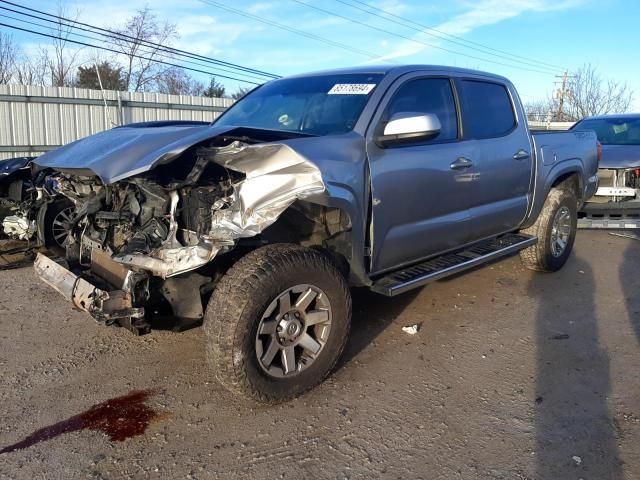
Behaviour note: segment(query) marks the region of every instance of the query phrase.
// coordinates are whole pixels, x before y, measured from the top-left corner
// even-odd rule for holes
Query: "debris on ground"
[[[579,465],[583,462],[582,461],[581,457],[575,455],[573,456],[572,457],[573,461],[578,465]]]
[[[420,324],[413,324],[415,325],[406,326],[402,327],[402,331],[403,331],[408,334],[413,335],[417,334],[420,328]]]
[[[610,233],[609,231],[609,235],[614,236],[625,238],[633,239],[636,240],[640,240],[640,236],[634,233],[611,232]]]
[[[32,263],[35,257],[36,249],[33,244],[29,244],[28,242],[13,240],[0,240],[0,270],[7,270],[19,268],[29,265]]]

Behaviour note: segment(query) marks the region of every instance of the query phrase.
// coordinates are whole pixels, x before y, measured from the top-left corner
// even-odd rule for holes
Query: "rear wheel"
[[[345,345],[349,329],[351,313],[351,298],[345,279],[328,256],[319,251],[292,245],[276,244],[257,249],[239,260],[221,280],[211,298],[205,314],[205,328],[208,338],[208,354],[210,363],[219,381],[230,390],[257,401],[274,403],[297,396],[321,382],[334,367]]]
[[[521,251],[520,255],[524,265],[533,270],[551,272],[559,270],[565,263],[570,255],[575,239],[577,228],[577,202],[574,192],[568,189],[554,189],[550,191],[539,217],[533,225],[521,232],[538,237],[538,244]]]

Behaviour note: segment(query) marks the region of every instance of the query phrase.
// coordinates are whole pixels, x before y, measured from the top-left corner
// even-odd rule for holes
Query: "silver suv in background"
[[[602,158],[598,169],[599,187],[594,196],[585,205],[579,215],[579,226],[585,228],[640,228],[640,114],[625,114],[621,115],[606,115],[585,118],[574,125],[571,130],[590,130],[595,132],[602,147]]]

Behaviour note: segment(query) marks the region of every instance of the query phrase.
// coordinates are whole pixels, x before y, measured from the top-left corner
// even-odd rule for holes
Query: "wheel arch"
[[[534,224],[541,212],[547,197],[553,188],[570,189],[575,195],[578,202],[578,208],[582,205],[583,201],[584,183],[584,172],[582,162],[578,159],[574,159],[561,162],[553,166],[544,177],[544,182],[539,182],[535,189],[533,203],[528,215],[523,223],[522,228],[527,228]]]
[[[350,283],[357,285],[366,285],[369,281],[364,270],[363,260],[364,254],[363,248],[364,238],[358,227],[358,220],[354,221],[355,213],[351,203],[338,198],[325,198],[317,198],[299,199],[286,209],[274,223],[262,232],[262,239],[269,243],[291,243],[312,248],[319,248],[329,253]]]

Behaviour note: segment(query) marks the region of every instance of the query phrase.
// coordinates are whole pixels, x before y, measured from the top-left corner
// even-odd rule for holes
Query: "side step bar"
[[[538,238],[518,233],[511,233],[495,238],[479,242],[461,250],[443,255],[415,265],[393,272],[375,282],[371,288],[374,292],[389,296],[394,296],[443,278],[453,275],[482,264],[513,253],[536,244]]]

